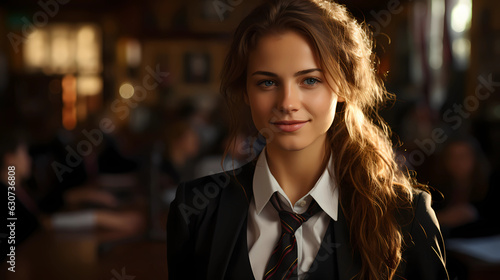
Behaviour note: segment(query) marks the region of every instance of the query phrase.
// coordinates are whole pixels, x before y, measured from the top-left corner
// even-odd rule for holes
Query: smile
[[[289,121],[282,121],[272,122],[273,126],[274,125],[282,131],[285,132],[293,132],[298,130],[304,126],[308,121],[302,121],[293,120]]]

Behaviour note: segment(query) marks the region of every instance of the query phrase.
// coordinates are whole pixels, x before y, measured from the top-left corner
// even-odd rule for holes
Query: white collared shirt
[[[271,173],[267,162],[265,148],[261,153],[256,165],[253,181],[253,198],[249,207],[247,227],[247,241],[249,252],[249,257],[253,273],[256,280],[262,279],[268,261],[281,235],[280,220],[279,215],[269,200],[275,192],[279,193],[278,197],[284,210],[301,214],[305,212],[314,198],[322,210],[307,221],[295,232],[297,242],[298,264],[298,275],[301,280],[304,273],[308,271],[318,252],[329,224],[330,219],[337,220],[339,192],[335,180],[328,170],[332,170],[333,162],[331,158],[328,166],[309,193],[297,201],[293,206],[285,193]]]

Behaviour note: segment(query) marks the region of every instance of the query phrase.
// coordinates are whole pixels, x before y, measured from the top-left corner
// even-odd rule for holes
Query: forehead
[[[294,72],[307,69],[316,68],[320,68],[317,57],[309,41],[302,35],[294,31],[288,31],[279,33],[272,33],[264,36],[259,39],[255,47],[249,54],[248,67],[249,72],[261,70],[281,72]]]

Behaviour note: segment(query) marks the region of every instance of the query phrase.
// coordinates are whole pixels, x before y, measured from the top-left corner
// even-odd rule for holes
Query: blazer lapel
[[[212,240],[207,279],[219,280],[225,278],[227,269],[238,239],[241,234],[241,230],[246,230],[246,226],[249,204],[253,196],[253,186],[254,162],[250,162],[241,168],[236,170],[236,177],[229,172],[230,178],[230,182],[222,191],[217,212],[217,223],[215,226],[214,236]],[[338,243],[337,250],[337,257],[339,280],[351,280],[360,270],[361,266],[359,256],[354,253],[350,244],[349,229],[345,216],[341,207],[339,206],[338,219],[334,226],[335,242]],[[252,274],[248,275],[241,275],[241,279],[254,279]]]
[[[359,257],[356,253],[355,255],[350,244],[349,229],[345,216],[343,212],[342,207],[339,206],[338,216],[338,220],[335,225],[334,229],[335,235],[335,239],[338,244],[337,251],[337,257],[339,276],[339,280],[349,280],[357,274],[360,270],[361,266]]]
[[[236,178],[229,170],[230,179],[229,183],[222,191],[217,212],[217,216],[213,240],[212,240],[207,279],[224,279],[230,259],[234,250],[239,236],[242,230],[246,229],[246,222],[248,213],[249,203],[253,195],[253,187],[252,187],[254,168],[253,161],[236,170]]]

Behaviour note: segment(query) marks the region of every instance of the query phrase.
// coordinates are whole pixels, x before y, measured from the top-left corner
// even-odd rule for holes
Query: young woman
[[[398,169],[388,135],[389,129],[378,116],[377,108],[388,96],[374,69],[372,42],[360,24],[340,5],[326,1],[286,0],[270,0],[258,7],[242,21],[237,29],[223,68],[221,90],[230,107],[235,135],[245,123],[244,112],[250,111],[254,127],[266,140],[266,146],[255,160],[238,169],[200,179],[180,185],[167,222],[168,279],[447,279],[442,239],[435,215],[430,206],[430,195],[413,187],[411,181]]]

